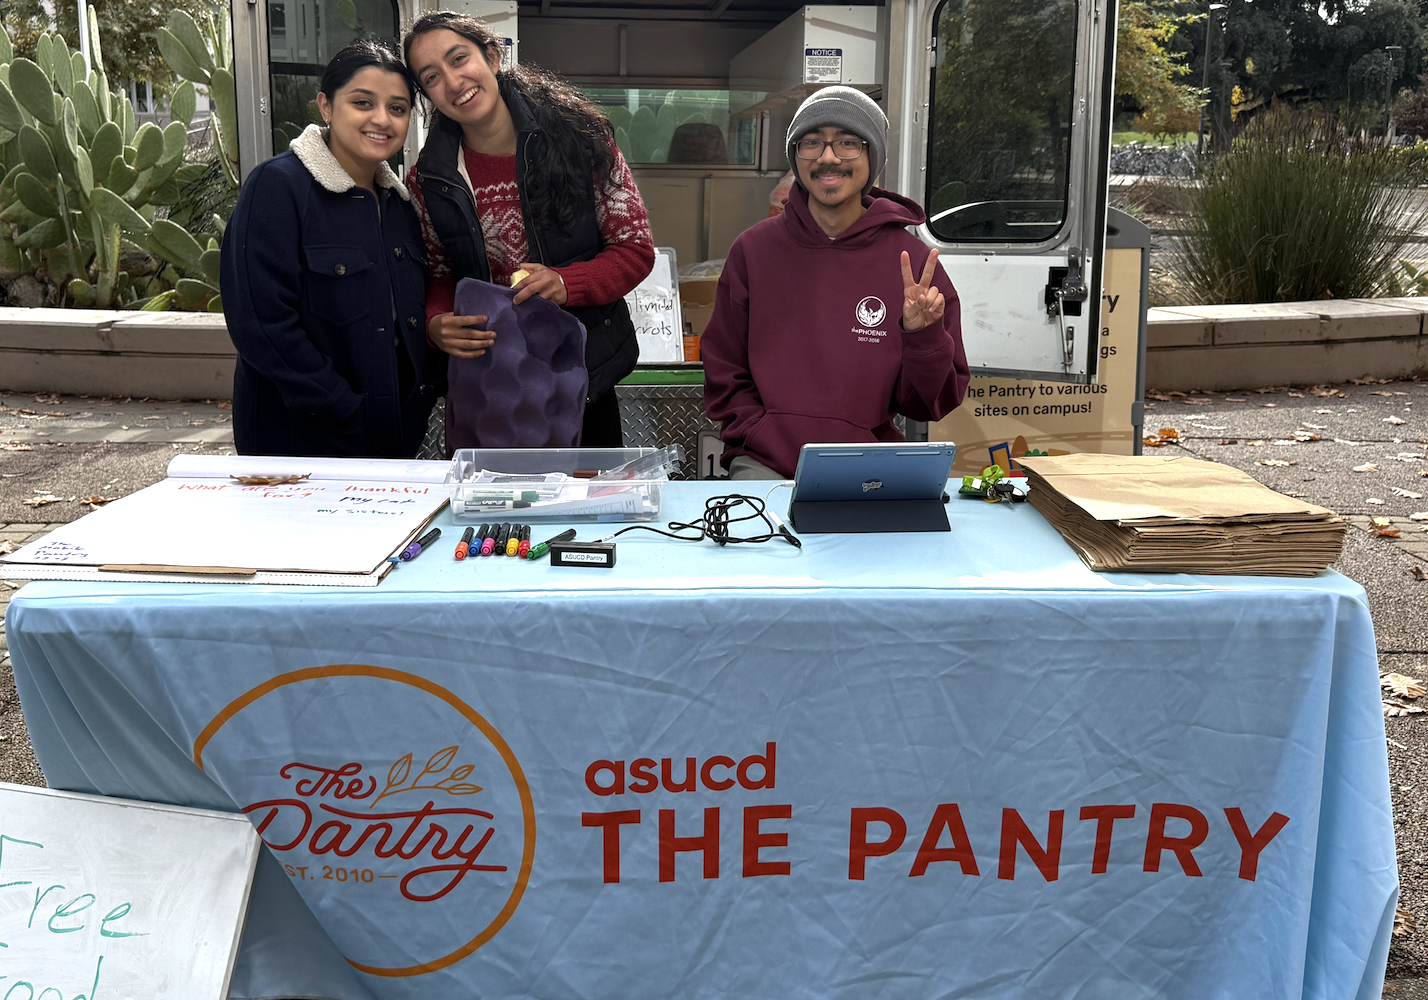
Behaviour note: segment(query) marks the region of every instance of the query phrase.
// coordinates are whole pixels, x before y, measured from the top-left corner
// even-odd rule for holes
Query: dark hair
[[[608,119],[584,94],[552,73],[527,63],[510,70],[496,70],[503,100],[508,92],[525,100],[548,145],[527,177],[527,192],[532,214],[568,227],[578,218],[592,181],[600,191],[614,186],[613,133]],[[410,68],[412,44],[419,35],[436,30],[447,29],[475,43],[486,55],[488,63],[499,67],[503,42],[478,19],[450,11],[436,11],[419,16],[403,40],[404,55]]]
[[[320,80],[319,93],[324,94],[331,100],[362,69],[372,66],[398,75],[406,84],[411,98],[415,98],[415,85],[405,64],[392,48],[374,39],[366,38],[352,42],[336,53],[325,67]]]

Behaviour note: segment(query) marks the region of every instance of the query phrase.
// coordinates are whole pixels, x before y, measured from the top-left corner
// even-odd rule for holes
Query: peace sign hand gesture
[[[945,302],[943,293],[931,284],[938,265],[938,251],[933,248],[928,257],[920,281],[914,281],[909,255],[905,250],[901,255],[901,267],[904,285],[904,293],[902,326],[905,331],[914,332],[939,321],[944,314]]]

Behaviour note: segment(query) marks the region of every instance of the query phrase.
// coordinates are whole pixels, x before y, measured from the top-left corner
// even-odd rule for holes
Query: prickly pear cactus
[[[15,56],[8,34],[0,32],[0,283],[29,274],[62,292],[64,304],[104,307],[131,305],[173,291],[164,301],[189,309],[218,308],[217,243],[209,237],[206,247],[164,217],[185,186],[207,168],[184,162],[187,128],[196,108],[193,84],[186,81],[171,99],[173,119],[163,130],[151,123],[136,126],[134,109],[125,95],[112,89],[103,68],[99,35],[92,11],[88,25],[94,66],[56,34],[41,35],[33,61]]]

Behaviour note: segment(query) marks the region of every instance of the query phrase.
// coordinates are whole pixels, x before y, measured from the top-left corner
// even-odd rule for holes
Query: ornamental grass
[[[1353,136],[1329,118],[1276,108],[1252,122],[1226,153],[1203,159],[1201,181],[1194,193],[1180,260],[1183,280],[1200,303],[1244,303],[1376,296],[1398,291],[1400,251],[1425,221],[1425,212],[1394,151]]]

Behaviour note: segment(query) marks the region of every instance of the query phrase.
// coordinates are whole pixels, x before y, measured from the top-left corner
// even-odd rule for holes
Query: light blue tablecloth
[[[614,570],[564,569],[505,558],[453,561],[457,529],[373,591],[142,584],[30,584],[10,604],[8,638],[31,738],[50,784],[60,788],[250,812],[272,850],[261,862],[232,991],[234,997],[763,998],[1372,998],[1380,992],[1398,886],[1372,624],[1361,588],[1333,572],[1312,580],[1091,574],[1033,508],[953,501],[951,534],[806,536],[803,547],[689,545],[638,532],[621,537]],[[713,484],[678,484],[667,490],[665,517],[692,519]]]

